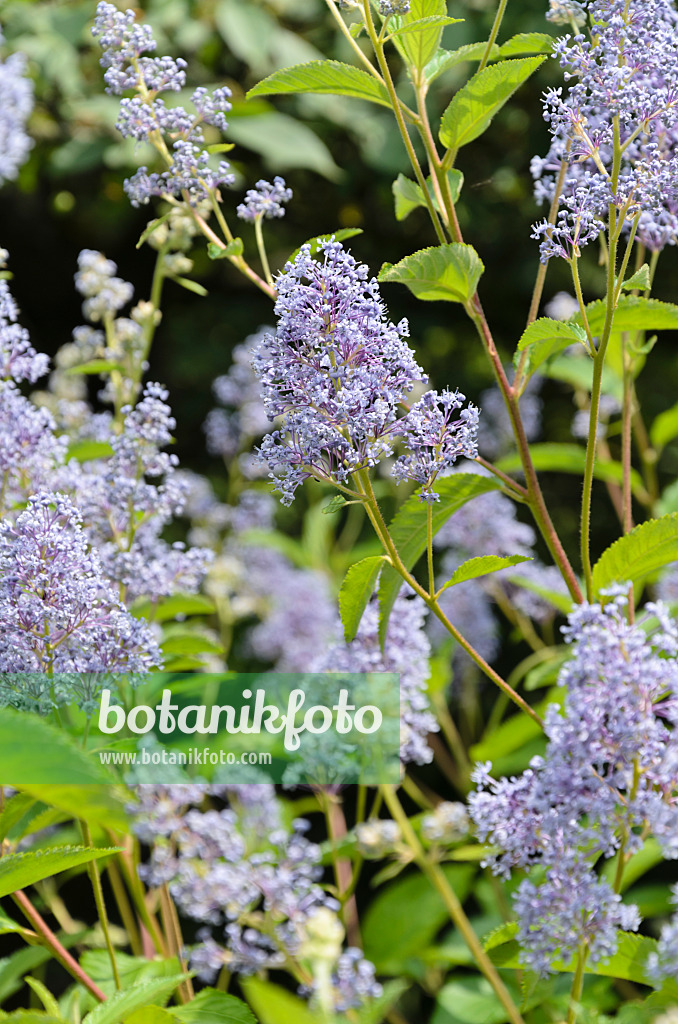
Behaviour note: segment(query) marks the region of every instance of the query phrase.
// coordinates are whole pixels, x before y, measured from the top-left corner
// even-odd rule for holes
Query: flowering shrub
[[[502,40],[506,0],[500,1],[487,39],[450,46],[467,11],[441,0],[327,0],[320,23],[335,61],[284,24],[305,18],[302,4],[213,4],[221,33],[250,24],[250,47],[233,35],[258,78],[244,99],[239,83],[210,85],[196,54],[210,33],[197,18],[191,59],[158,55],[153,8],[125,11],[103,0],[86,11],[116,129],[137,165],[124,181],[119,200],[151,215],[138,243],[155,255],[149,296],[141,299],[104,252],[84,247],[72,269],[85,320],[49,361],[13,298],[10,254],[2,250],[0,277],[0,850],[1,1018],[13,1024],[171,1024],[176,1021],[355,1024],[431,1019],[434,1024],[669,1022],[678,1014],[678,891],[671,865],[678,856],[678,593],[678,492],[672,479],[678,404],[647,420],[641,401],[666,332],[678,327],[678,305],[653,297],[660,257],[678,238],[678,13],[673,0],[550,0],[541,28]],[[95,714],[103,690],[128,708],[133,690],[178,672],[221,674],[247,670],[307,673],[395,673],[400,681],[399,785],[301,785],[293,764],[280,786],[178,767],[155,785],[136,762],[122,781],[87,757],[100,749]],[[347,225],[286,247],[277,231],[300,197],[280,174],[255,180],[232,139],[261,98],[279,96],[336,100],[361,103],[376,137],[399,144],[412,169],[392,182],[396,220],[426,211],[431,244],[379,269],[362,263],[360,231]],[[494,287],[482,260],[462,232],[467,185],[456,161],[541,67],[550,69],[542,110],[552,140],[531,163],[535,200],[547,214],[531,228],[541,262],[509,368],[481,300]],[[205,296],[198,278],[209,262],[235,272],[270,305],[269,327],[255,317],[203,405],[209,477],[181,464],[171,447],[182,432],[156,371],[155,337],[172,342],[162,311],[166,285]],[[12,52],[0,36],[0,184],[16,180],[48,118],[33,109],[36,47]],[[495,382],[491,388],[450,359],[448,379],[429,381],[423,309],[464,315]],[[318,136],[266,102],[263,116],[297,135],[284,169],[304,166],[304,150],[330,179],[340,170]],[[552,473],[574,475],[579,550],[543,477]],[[573,441],[550,438],[549,399],[567,387],[574,393]],[[316,761],[341,764],[343,746],[314,736]],[[394,324],[390,312],[405,295],[431,304]],[[18,766],[29,759],[55,782],[18,781]],[[129,734],[120,749],[153,750],[154,739]],[[259,124],[258,151],[284,159]],[[69,882],[86,870],[94,906]],[[591,524],[610,519],[609,544],[600,546]],[[559,274],[560,288],[544,303],[549,273]],[[79,783],[57,784],[66,761]]]

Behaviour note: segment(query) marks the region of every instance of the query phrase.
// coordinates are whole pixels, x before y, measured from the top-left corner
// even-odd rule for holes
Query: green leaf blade
[[[353,66],[334,61],[311,61],[274,72],[251,89],[247,95],[248,99],[257,96],[302,93],[341,95],[361,99],[390,108],[391,104],[386,87],[371,75]]]
[[[488,555],[474,557],[463,562],[455,571],[452,576],[441,589],[443,591],[455,585],[511,567],[524,562],[533,560],[528,556],[517,555],[507,556],[501,556]]]
[[[445,147],[454,152],[476,139],[485,131],[496,114],[517,90],[546,59],[539,56],[507,61],[485,68],[474,75],[455,95],[443,115],[439,138]]]
[[[637,526],[606,549],[593,567],[593,587],[595,594],[614,583],[636,582],[678,559],[678,513],[673,513],[657,519],[650,520]]]
[[[587,337],[584,328],[578,324],[555,320],[548,318],[540,318],[529,325],[520,338],[514,358],[514,364],[518,366],[523,352],[527,352],[525,364],[525,372],[531,376],[547,359],[574,344],[587,345]]]
[[[350,643],[356,636],[363,614],[373,592],[379,574],[384,564],[384,556],[372,556],[359,561],[350,567],[344,579],[339,594],[339,608],[346,642]]]
[[[7,854],[0,859],[0,898],[25,888],[53,875],[116,853],[118,848],[95,848],[73,846],[19,853]]]
[[[379,282],[393,282],[405,284],[416,297],[424,301],[451,301],[465,304],[469,302],[476,290],[478,282],[485,268],[473,247],[459,243],[451,243],[421,250],[393,265],[384,267],[378,276]]]

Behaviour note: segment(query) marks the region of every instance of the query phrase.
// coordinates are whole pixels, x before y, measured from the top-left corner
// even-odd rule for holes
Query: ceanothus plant
[[[339,38],[327,60],[300,34],[293,45],[312,60],[279,68],[250,88],[247,98],[310,94],[371,103],[399,140],[413,172],[393,182],[396,217],[427,210],[431,244],[373,274],[346,229],[285,245],[280,223],[302,194],[279,174],[251,177],[229,139],[229,118],[244,116],[239,84],[213,83],[199,57],[158,56],[153,17],[103,1],[91,13],[107,93],[120,99],[115,128],[147,155],[122,186],[132,208],[155,210],[140,240],[156,252],[148,298],[138,298],[108,254],[84,247],[73,270],[84,319],[51,363],[32,343],[11,292],[4,249],[0,273],[0,894],[11,895],[29,927],[0,912],[1,931],[40,947],[71,975],[66,991],[27,979],[45,1012],[8,1009],[7,1021],[104,1024],[213,1020],[370,1024],[423,1018],[432,999],[436,1024],[668,1021],[678,1000],[677,890],[665,884],[678,851],[678,626],[678,499],[663,452],[678,434],[678,405],[645,424],[636,381],[652,362],[653,332],[678,327],[678,306],[652,297],[659,257],[676,243],[678,228],[678,11],[673,0],[549,0],[542,15],[563,37],[530,30],[501,42],[507,0],[500,0],[488,38],[448,49],[463,10],[442,0],[326,0],[322,39]],[[166,673],[241,670],[399,675],[401,785],[297,788],[293,769],[280,787],[176,768],[157,786],[132,757],[124,788],[41,786],[13,779],[17,720],[34,739],[35,758],[71,758],[85,784],[103,781],[86,758],[103,743],[93,720],[101,690],[118,685],[119,701]],[[461,232],[464,181],[456,159],[541,65],[551,68],[542,106],[550,142],[531,162],[535,201],[548,207],[531,231],[542,259],[510,366],[481,302],[486,267]],[[153,366],[166,284],[205,294],[194,278],[209,260],[224,260],[272,302],[271,325],[252,329],[213,381],[216,404],[204,420],[209,454],[222,460],[209,479],[180,464],[171,447],[181,428]],[[415,315],[392,323],[391,283],[468,320],[495,380],[459,390],[460,380],[431,381]],[[15,179],[29,154],[33,87],[21,52],[0,61],[0,182]],[[201,9],[200,18],[253,20],[255,40],[291,42],[305,12],[230,0]],[[582,477],[578,553],[541,483],[548,470]],[[59,874],[88,866],[99,924],[95,933],[80,932],[59,891]],[[539,440],[550,427],[548,399],[564,384],[574,388],[573,439]],[[605,485],[614,517],[614,543],[594,553],[590,527]],[[541,309],[549,267],[560,260],[572,277],[572,294],[560,291]],[[153,753],[156,740],[127,736],[120,750]],[[10,991],[24,961],[9,956],[1,971]],[[83,845],[66,846],[72,820],[80,822]],[[232,229],[237,219],[255,252]]]

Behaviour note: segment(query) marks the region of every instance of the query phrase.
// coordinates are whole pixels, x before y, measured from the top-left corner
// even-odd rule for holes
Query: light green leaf
[[[64,1024],[63,1018],[37,1010],[18,1010],[0,1018],[3,1024]]]
[[[586,457],[585,448],[575,444],[540,443],[530,447],[533,465],[537,471],[547,471],[584,474]],[[597,458],[594,469],[594,478],[606,481],[613,481],[619,483],[623,482],[623,469],[620,463],[612,461],[602,461]],[[499,460],[497,466],[505,472],[510,473],[522,470],[519,454],[512,454]],[[637,492],[643,492],[643,482],[637,471],[632,470],[631,477],[632,488]]]
[[[240,104],[237,109],[235,103],[229,118],[229,135],[240,145],[260,154],[275,173],[280,173],[286,169],[299,167],[315,171],[333,182],[341,178],[343,171],[338,167],[326,145],[310,127],[294,118],[269,108],[255,114],[248,114],[247,104]]]
[[[653,422],[650,431],[650,436],[652,444],[655,449],[661,450],[672,440],[678,435],[678,402],[675,405],[659,414]]]
[[[623,290],[632,290],[637,289],[643,291],[651,289],[650,266],[645,262],[633,275],[622,284]]]
[[[438,49],[442,34],[443,24],[428,24],[408,33],[401,38],[397,35],[393,41],[406,63],[413,65],[415,69],[422,70]],[[447,0],[410,0],[409,14],[392,18],[392,32],[397,32],[401,29],[432,18],[439,22],[446,17]]]
[[[119,1024],[135,1011],[147,1005],[165,1001],[186,978],[186,974],[180,974],[167,978],[158,978],[142,983],[126,990],[116,992],[109,997],[106,1002],[98,1005],[84,1017],[83,1024]]]
[[[70,869],[113,854],[117,852],[116,848],[94,849],[87,847],[77,847],[73,846],[21,853],[7,854],[0,859],[0,897],[30,886],[43,879]]]
[[[599,594],[601,590],[613,583],[635,582],[678,560],[678,513],[673,513],[668,515],[642,523],[608,547],[603,553],[593,568],[593,586],[595,594]]]
[[[15,827],[25,816],[34,807],[35,801],[30,795],[22,793],[18,793],[9,798],[5,798],[3,809],[0,812],[0,842],[6,838]]]
[[[206,146],[206,151],[211,154],[218,154],[227,152],[231,151],[235,148],[235,144],[231,143],[217,143]]]
[[[123,805],[111,784],[111,776],[62,731],[34,715],[4,707],[0,712],[0,778],[4,784],[13,785],[37,799],[91,823],[126,832],[128,827]],[[68,779],[68,784],[55,784],[46,780]]]
[[[544,33],[534,32],[516,34],[499,47],[499,58],[513,57],[525,54],[548,54],[552,51],[555,40],[553,36]]]
[[[306,1002],[286,989],[267,981],[256,978],[246,978],[241,983],[241,987],[248,1002],[252,1007],[261,1024],[318,1024],[317,1016],[308,1006]]]
[[[426,505],[420,501],[418,495],[414,494],[401,506],[388,527],[402,562],[408,570],[413,568],[426,549],[427,541],[427,514]],[[469,473],[456,473],[436,481],[436,489],[441,499],[433,505],[433,529],[434,535],[455,512],[473,498],[489,491],[501,489],[497,479],[493,477]],[[379,590],[380,618],[380,637],[382,644],[386,635],[390,613],[402,583],[402,577],[390,566],[385,563],[381,574]]]
[[[517,60],[510,60],[488,67],[477,73],[456,93],[443,115],[440,133],[441,142],[454,153],[461,147],[476,139],[486,130],[495,114],[500,110],[518,88],[543,63],[544,57],[531,57]]]
[[[88,440],[83,441],[76,441],[69,445],[67,452],[67,459],[73,458],[82,463],[88,461],[109,456],[113,454],[113,447],[107,442],[103,442]]]
[[[586,974],[615,978],[646,985],[652,985],[646,969],[647,957],[657,949],[657,941],[651,938],[625,932],[618,932],[618,946],[615,955],[607,961],[592,965],[588,960],[585,969]],[[488,948],[488,952],[495,965],[504,968],[519,969],[521,965],[519,957],[520,948],[516,940],[510,940]],[[556,960],[552,966],[558,973],[573,973],[576,965],[572,960],[566,963]]]
[[[514,364],[518,365],[523,351],[528,350],[525,369],[527,376],[531,375],[551,356],[562,351],[573,344],[580,343],[586,347],[587,342],[586,333],[583,327],[578,324],[565,322],[546,318],[540,318],[529,325],[520,338],[514,360]]]
[[[184,633],[173,635],[163,640],[161,646],[164,654],[178,654],[183,655],[187,654],[206,653],[223,654],[223,646],[209,638],[196,633]]]
[[[392,188],[394,196],[395,214],[398,221],[404,220],[414,208],[427,206],[423,191],[419,185],[404,175],[400,173],[398,177],[393,183]],[[463,183],[463,174],[459,171],[453,168],[447,175],[450,187],[452,202],[456,205]],[[427,181],[427,186],[434,208],[440,212],[440,207],[436,197],[429,177]]]
[[[25,927],[19,924],[11,918],[0,908],[0,935],[15,933],[23,933],[26,929]]]
[[[589,360],[581,357],[580,352],[575,355],[565,354],[559,355],[542,365],[541,371],[544,375],[568,384],[575,388],[590,392],[592,385],[592,366]],[[602,386],[602,392],[618,399],[621,405],[623,388],[623,382],[621,377],[612,366],[607,364],[603,367]]]
[[[56,1018],[61,1016],[58,1003],[54,997],[44,984],[38,979],[27,975],[25,981],[38,997],[42,1003],[46,1012]]]
[[[280,70],[270,75],[247,92],[247,99],[259,96],[282,94],[305,93],[340,95],[366,100],[390,108],[391,104],[388,93],[384,85],[374,77],[354,66],[335,61],[313,61]]]
[[[678,512],[678,480],[675,480],[665,488],[662,493],[656,508],[657,514],[662,516],[674,512]]]
[[[564,614],[568,614],[572,607],[572,599],[567,593],[554,590],[544,587],[530,578],[511,573],[507,578],[509,582],[530,592],[535,594]]]
[[[157,1006],[151,1005],[147,1005],[135,1011],[129,1016],[125,1017],[125,1024],[176,1024],[176,1019],[167,1009]]]
[[[503,557],[499,556],[488,555],[471,558],[462,563],[455,571],[452,576],[440,590],[444,590],[465,581],[487,575],[532,559],[527,556],[515,555]]]
[[[613,330],[620,331],[674,329],[678,328],[678,305],[640,296],[621,296],[614,315]],[[605,321],[606,305],[602,299],[587,305],[587,316],[591,331],[595,335],[602,333]],[[574,319],[581,324],[581,315],[577,314]]]
[[[415,296],[425,301],[441,300],[464,303],[469,302],[476,290],[478,282],[484,270],[484,265],[471,245],[453,243],[421,250],[395,264],[382,269],[378,277],[379,282],[393,282],[405,284]]]
[[[208,296],[208,290],[198,283],[188,278],[177,276],[172,276],[171,279],[185,289],[194,293],[202,297]]]
[[[66,371],[67,375],[86,375],[110,373],[112,371],[124,371],[124,367],[117,363],[102,359],[97,359],[75,366],[71,367]]]
[[[209,242],[207,247],[208,255],[211,260],[218,260],[242,255],[244,248],[243,242],[241,238],[237,237],[231,240],[223,247],[214,242]]]
[[[362,616],[373,592],[379,574],[384,564],[384,556],[374,556],[363,559],[350,567],[344,579],[339,594],[339,608],[346,642],[350,643],[355,637],[359,627]]]
[[[157,622],[167,621],[175,618],[180,615],[208,615],[214,613],[215,607],[211,599],[199,594],[185,594],[177,593],[165,598],[158,598],[156,602],[146,599],[135,601],[130,610],[135,617],[151,619]]]
[[[205,988],[191,1002],[182,1006],[172,1007],[168,1011],[175,1022],[179,1020],[185,1024],[257,1024],[256,1019],[246,1003],[234,996],[212,988]]]
[[[324,515],[334,514],[342,510],[345,505],[348,504],[345,498],[340,494],[336,494],[321,510]]]
[[[424,76],[428,85],[452,67],[464,62],[478,62],[482,59],[487,47],[487,42],[478,42],[476,43],[466,44],[452,51],[440,49],[433,56],[424,69]],[[494,61],[499,58],[499,47],[493,43],[488,60]]]
[[[430,16],[405,24],[391,32],[389,38],[401,37],[405,34],[413,32],[419,32],[431,28],[444,27],[451,24],[462,23],[464,19],[439,16]]]
[[[485,979],[476,976],[462,980],[448,982],[438,991],[436,1008],[431,1019],[431,1024],[480,1024],[503,1024],[507,1019],[506,1012],[489,984]],[[515,1001],[519,1003],[520,999],[515,982],[507,979],[507,986]]]
[[[136,245],[136,249],[140,249],[143,244],[160,225],[167,221],[173,211],[169,210],[167,213],[149,222],[146,228],[141,235]]]

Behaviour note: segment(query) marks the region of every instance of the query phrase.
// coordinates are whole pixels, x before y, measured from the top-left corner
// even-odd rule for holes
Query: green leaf
[[[466,44],[452,51],[439,49],[424,68],[424,76],[428,85],[449,69],[461,63],[479,61],[483,58],[487,45],[485,41],[476,43]],[[493,61],[499,59],[499,47],[493,43],[488,60]]]
[[[593,588],[596,595],[604,588],[613,583],[635,582],[671,563],[678,560],[678,513],[674,513],[642,523],[608,547],[593,567]]]
[[[21,793],[17,793],[10,798],[5,800],[3,808],[0,814],[0,843],[2,842],[35,804],[34,799],[27,794]]]
[[[362,616],[373,592],[379,574],[384,564],[384,556],[372,556],[358,562],[350,567],[343,581],[339,594],[339,608],[346,642],[350,643],[355,637],[359,627]]]
[[[419,185],[404,175],[400,173],[398,177],[393,183],[392,188],[394,197],[395,215],[398,221],[404,220],[414,208],[426,207],[426,200],[423,191]],[[463,182],[463,174],[455,168],[447,173],[453,205],[457,202]],[[441,211],[429,177],[427,181],[427,188],[435,210]]]
[[[3,1024],[64,1024],[62,1016],[56,1016],[36,1010],[19,1010],[0,1018]]]
[[[592,965],[588,960],[585,969],[586,974],[610,977],[646,985],[652,985],[646,969],[647,957],[657,949],[657,941],[651,938],[625,932],[618,932],[618,948],[614,956],[605,962]],[[497,967],[516,969],[521,967],[519,956],[520,948],[515,939],[488,948],[490,958]],[[557,959],[552,966],[558,973],[572,973],[575,969],[574,960],[566,962]]]
[[[26,929],[25,927],[19,924],[11,918],[0,908],[0,935],[15,933],[23,933]]]
[[[159,978],[148,981],[128,989],[116,992],[109,997],[106,1002],[98,1005],[84,1017],[83,1024],[118,1024],[135,1011],[149,1004],[153,1004],[154,1000],[163,1001],[168,998],[172,993],[186,978],[186,974],[180,974],[165,978]]]
[[[82,463],[88,461],[109,456],[113,454],[113,450],[111,446],[108,442],[102,442],[87,440],[83,441],[77,441],[70,444],[67,450],[67,459],[73,458]]]
[[[248,1002],[252,1007],[261,1024],[318,1024],[318,1017],[308,1006],[304,1000],[279,986],[257,978],[248,978],[241,981],[241,987]]]
[[[397,974],[403,972],[409,960],[421,954],[447,920],[448,914],[441,897],[425,876],[418,873],[401,877],[380,889],[369,905],[361,922],[365,956],[375,964],[378,973]],[[476,869],[474,865],[446,865],[443,869],[446,877],[459,899],[463,902],[470,890]]]
[[[124,371],[124,367],[117,363],[102,359],[97,359],[75,366],[71,367],[66,371],[67,375],[83,375],[104,374],[113,371]]]
[[[206,146],[206,151],[211,154],[216,154],[223,153],[231,151],[235,148],[235,144],[231,143],[218,143]]]
[[[247,93],[247,99],[259,96],[301,93],[340,95],[361,99],[391,108],[391,104],[388,93],[384,85],[371,75],[354,66],[335,61],[312,61],[279,70],[262,80]]]
[[[584,448],[575,444],[540,443],[532,446],[530,450],[534,466],[537,471],[547,471],[583,474],[585,469],[586,453]],[[612,461],[604,462],[597,458],[594,469],[594,477],[601,480],[621,483],[623,479],[623,469],[620,463]],[[521,471],[521,463],[519,455],[513,454],[500,459],[497,463],[498,467],[508,473]],[[631,481],[634,490],[643,492],[643,482],[637,471],[632,470]]]
[[[348,503],[342,494],[337,494],[324,506],[322,507],[321,512],[326,515],[333,514],[342,510],[344,506]]]
[[[329,180],[336,181],[342,177],[343,171],[335,162],[327,146],[309,126],[290,116],[264,106],[264,110],[253,113],[248,109],[250,104],[234,104],[229,115],[229,135],[240,145],[260,154],[271,169],[278,174],[289,168],[299,167],[317,172]]]
[[[632,290],[637,289],[643,291],[651,289],[650,266],[645,262],[633,275],[622,284],[623,290]]]
[[[151,1005],[147,1005],[135,1011],[129,1016],[125,1017],[125,1024],[176,1024],[176,1019],[167,1009],[157,1006]]]
[[[443,591],[457,584],[507,568],[532,559],[527,556],[515,555],[503,557],[499,556],[488,555],[475,557],[467,560],[457,567],[452,576],[441,589]]]
[[[406,62],[412,65],[418,70],[422,70],[438,49],[442,35],[443,25],[439,22],[447,16],[447,0],[410,0],[410,8],[408,14],[392,18],[393,34],[418,22],[426,22],[426,24],[406,34],[403,38],[395,37],[393,41]],[[431,25],[428,19],[432,18],[439,23]]]
[[[215,607],[212,601],[203,595],[197,594],[185,594],[177,593],[165,598],[158,598],[155,602],[148,599],[143,599],[135,601],[130,610],[135,617],[151,619],[157,622],[161,622],[173,619],[180,615],[209,615],[215,612]]]
[[[653,422],[650,431],[650,436],[653,447],[659,450],[663,449],[666,445],[678,435],[678,402],[675,405],[659,414]]]
[[[58,1003],[52,994],[40,980],[27,975],[25,981],[38,997],[42,1003],[44,1008],[47,1013],[58,1019],[61,1016]]]
[[[438,991],[436,1008],[431,1019],[431,1024],[480,1024],[503,1024],[507,1019],[506,1012],[488,982],[484,978],[473,977],[462,980],[448,982]],[[515,983],[512,979],[507,985],[515,1001],[521,1002]]]
[[[126,832],[128,827],[123,806],[111,784],[111,776],[62,731],[34,715],[4,707],[0,712],[0,778],[4,784],[13,785],[49,805],[57,807],[76,817],[82,817],[90,823]],[[55,784],[44,780],[68,780],[68,784]]]
[[[540,318],[529,325],[521,336],[514,358],[514,364],[518,365],[522,353],[527,349],[527,357],[525,365],[525,371],[527,375],[531,375],[551,356],[562,351],[573,344],[581,343],[586,348],[587,338],[584,328],[578,324],[559,321],[547,318]]]
[[[478,71],[455,95],[443,115],[440,133],[441,143],[453,152],[477,138],[486,130],[495,114],[500,110],[518,88],[543,62],[544,57],[532,57],[506,61]]]
[[[566,592],[562,592],[545,587],[527,577],[512,574],[507,577],[508,582],[535,594],[551,605],[557,610],[564,614],[568,614],[572,608],[572,599]]]
[[[77,847],[73,846],[21,853],[7,854],[0,859],[0,897],[32,885],[36,882],[67,870],[116,853],[116,848],[94,849],[87,847]]]
[[[420,250],[396,264],[383,269],[378,276],[379,282],[393,282],[405,284],[419,299],[427,301],[439,300],[468,303],[476,290],[479,279],[484,270],[484,265],[473,248],[467,244],[453,243]]]
[[[223,247],[213,242],[209,242],[207,247],[208,255],[211,260],[218,260],[242,255],[244,248],[243,242],[241,238],[237,237],[231,240]]]
[[[678,305],[640,296],[622,296],[619,301],[613,318],[613,331],[619,331],[674,329],[678,328]],[[605,323],[606,305],[603,299],[587,305],[587,316],[591,331],[595,335],[601,334]],[[576,314],[575,321],[581,323],[581,314]]]
[[[407,33],[424,31],[424,29],[442,27],[452,24],[461,23],[464,19],[453,18],[444,16],[430,16],[405,24],[391,32],[389,38],[401,37]]]
[[[499,57],[504,58],[517,56],[525,54],[547,54],[551,53],[555,41],[554,37],[548,34],[536,32],[528,32],[515,35],[499,47]]]
[[[169,210],[167,213],[149,222],[136,244],[136,249],[139,249],[155,230],[169,218],[173,211],[174,210]]]
[[[162,641],[161,646],[164,654],[178,654],[183,655],[187,654],[208,653],[220,654],[224,653],[223,646],[213,640],[198,633],[182,633],[170,636]]]
[[[546,364],[542,364],[541,372],[546,376],[564,382],[575,388],[590,392],[592,385],[592,366],[590,361],[582,356],[578,351],[576,355],[563,354],[555,357]],[[601,385],[603,393],[617,398],[621,405],[623,394],[623,382],[621,377],[607,362],[603,369],[602,381]]]
[[[427,506],[420,501],[418,495],[414,493],[400,508],[391,522],[389,529],[400,558],[408,570],[412,569],[426,549],[427,541]],[[501,489],[496,478],[473,473],[456,473],[436,481],[436,489],[441,499],[433,505],[433,529],[434,535],[455,512],[473,498],[489,491]],[[390,613],[402,583],[402,578],[390,565],[384,564],[381,576],[379,590],[380,618],[380,636],[382,644],[386,635]]]
[[[172,276],[171,279],[182,287],[202,297],[208,296],[208,290],[198,283],[188,278],[177,276]]]
[[[189,1024],[257,1024],[255,1016],[245,1002],[234,996],[212,988],[205,988],[191,1002],[184,1005],[170,1008],[168,1012],[172,1014],[173,1019]]]

